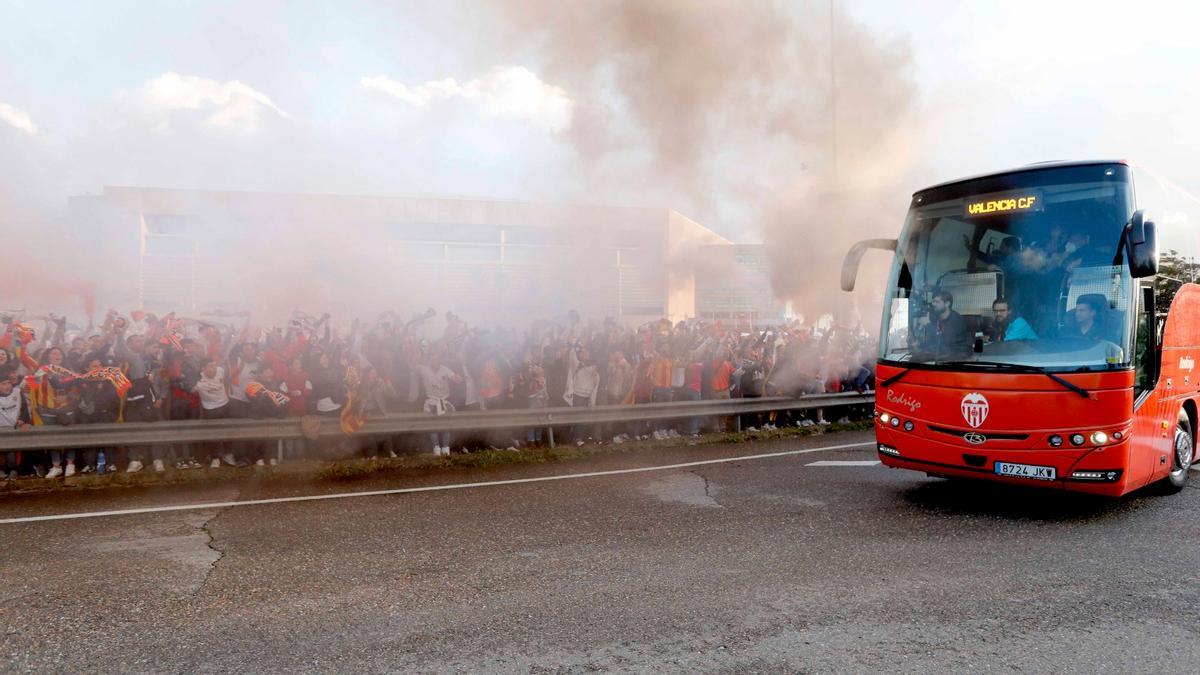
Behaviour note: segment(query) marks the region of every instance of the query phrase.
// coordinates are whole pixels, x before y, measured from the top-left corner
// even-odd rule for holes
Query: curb
[[[679,438],[661,441],[634,441],[618,444],[609,442],[579,446],[564,444],[552,449],[547,447],[522,449],[516,452],[501,450],[486,450],[440,457],[424,454],[410,454],[397,457],[351,458],[336,460],[297,459],[274,467],[232,467],[188,469],[184,470],[169,468],[160,474],[148,467],[135,474],[115,473],[102,476],[92,474],[51,481],[35,478],[22,478],[16,481],[0,482],[0,500],[7,496],[88,490],[264,480],[275,482],[322,481],[349,481],[385,474],[434,469],[467,468],[485,469],[498,466],[566,461],[598,455],[656,449],[743,443],[808,437],[840,432],[867,430],[873,428],[873,420],[809,427],[787,427],[772,431],[705,434],[693,439]]]

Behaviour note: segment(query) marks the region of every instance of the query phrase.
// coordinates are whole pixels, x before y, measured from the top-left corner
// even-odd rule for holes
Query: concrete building
[[[96,291],[104,303],[124,307],[194,312],[255,310],[274,314],[301,307],[311,312],[417,311],[431,306],[484,320],[518,313],[522,316],[558,316],[572,308],[590,316],[615,316],[631,323],[667,316],[677,320],[696,315],[696,282],[685,261],[695,259],[700,247],[727,244],[727,240],[670,209],[548,204],[466,198],[396,197],[185,190],[131,187],[105,187],[102,194],[71,197],[69,219],[73,236],[117,273],[105,276]]]
[[[712,321],[721,321],[727,325],[774,325],[782,323],[792,317],[788,305],[776,299],[771,285],[766,247],[762,245],[717,245],[700,247],[700,257],[706,261],[706,273],[696,274],[696,311],[698,317]]]

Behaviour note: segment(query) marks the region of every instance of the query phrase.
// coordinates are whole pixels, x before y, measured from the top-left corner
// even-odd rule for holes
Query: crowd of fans
[[[305,416],[336,416],[346,436],[334,451],[398,453],[415,450],[450,455],[451,434],[356,441],[353,433],[372,415],[406,411],[442,415],[465,409],[482,410],[642,403],[744,397],[787,396],[872,388],[873,338],[861,329],[833,327],[822,331],[799,323],[758,330],[732,329],[716,323],[659,321],[632,328],[614,320],[584,321],[573,311],[560,321],[538,321],[519,329],[472,327],[452,313],[428,312],[405,319],[388,312],[372,324],[355,320],[348,331],[336,329],[328,314],[316,318],[296,311],[286,325],[270,329],[138,312],[124,316],[110,310],[99,326],[73,327],[61,316],[6,316],[0,340],[0,428],[17,431],[35,426],[176,420]],[[242,442],[41,452],[0,451],[4,477],[41,476],[52,478],[90,472],[155,470],[274,464],[277,456],[265,442]],[[623,442],[639,436],[661,438],[700,433],[700,419],[677,424],[613,426],[569,429],[570,442]],[[518,434],[483,430],[480,437],[456,443],[464,453],[475,447],[517,448],[544,442],[541,428]],[[322,449],[288,441],[290,456]],[[772,426],[779,419],[754,416],[746,426]],[[819,413],[815,419],[788,419],[802,425],[827,423]]]

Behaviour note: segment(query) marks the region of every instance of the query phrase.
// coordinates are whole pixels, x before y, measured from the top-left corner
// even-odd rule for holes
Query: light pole
[[[832,174],[835,184],[839,176],[838,126],[837,113],[837,86],[836,63],[835,30],[835,11],[834,0],[829,0],[828,6],[829,24],[829,74],[830,90],[829,94],[830,116],[830,145]]]

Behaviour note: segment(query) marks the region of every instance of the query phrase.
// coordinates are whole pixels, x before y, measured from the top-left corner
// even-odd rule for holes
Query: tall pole
[[[838,140],[836,56],[835,37],[835,15],[834,0],[829,0],[828,6],[829,12],[829,75],[830,89],[829,98],[830,102],[831,152],[832,176],[836,184],[839,175],[839,161]]]

